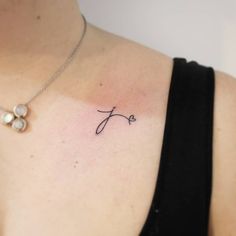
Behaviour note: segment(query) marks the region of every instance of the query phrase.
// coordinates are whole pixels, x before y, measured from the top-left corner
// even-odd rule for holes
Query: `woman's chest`
[[[51,105],[45,114],[40,117],[40,114],[34,115],[35,119],[31,119],[27,132],[23,133],[15,133],[7,127],[1,127],[0,141],[0,171],[1,175],[0,184],[1,221],[3,236],[28,235],[124,235],[137,235],[143,225],[152,200],[153,192],[155,187],[161,149],[164,126],[164,114],[159,117],[145,117],[145,115],[125,112],[117,107],[104,107],[76,106],[72,103],[68,107],[66,103]]]

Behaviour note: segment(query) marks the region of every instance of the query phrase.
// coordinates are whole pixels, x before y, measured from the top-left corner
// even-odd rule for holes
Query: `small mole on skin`
[[[38,20],[42,19],[41,18],[39,14],[36,18]]]
[[[78,161],[75,161],[74,168],[76,168],[78,163]]]
[[[63,141],[62,139],[61,143],[65,143],[64,139]]]
[[[103,83],[99,83],[100,86],[103,86]]]
[[[30,158],[33,158],[35,156],[32,154],[31,153]]]

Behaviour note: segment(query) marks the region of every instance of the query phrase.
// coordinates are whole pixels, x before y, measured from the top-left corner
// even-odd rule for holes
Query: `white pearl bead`
[[[15,118],[14,114],[10,112],[4,112],[1,116],[1,122],[6,125],[9,124],[11,124]]]
[[[18,117],[25,117],[27,115],[28,109],[26,105],[22,104],[17,104],[19,105],[16,105],[13,109],[14,114]]]
[[[16,118],[12,123],[12,128],[15,130],[19,132],[24,131],[27,125],[26,119],[25,121],[23,118]]]

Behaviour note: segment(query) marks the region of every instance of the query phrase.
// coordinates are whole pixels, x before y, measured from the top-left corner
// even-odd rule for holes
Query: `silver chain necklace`
[[[1,118],[1,123],[9,127],[10,127],[16,131],[21,132],[25,131],[27,127],[27,122],[25,118],[29,112],[29,107],[30,103],[34,100],[46,90],[62,73],[73,59],[81,44],[83,40],[87,30],[87,23],[86,19],[82,14],[84,25],[82,34],[78,42],[71,53],[69,55],[64,62],[52,75],[45,83],[27,102],[19,104],[15,106],[14,107],[12,112],[0,106],[0,109],[3,113],[0,118]]]

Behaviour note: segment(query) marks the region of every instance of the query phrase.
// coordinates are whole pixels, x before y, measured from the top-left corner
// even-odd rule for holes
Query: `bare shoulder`
[[[215,92],[214,125],[213,146],[214,144],[213,153],[213,184],[211,204],[210,215],[210,235],[212,236],[233,235],[236,230],[236,224],[235,226],[236,218],[236,165],[236,96],[236,80],[233,76],[221,71],[215,71]]]
[[[121,69],[122,65],[126,67],[126,71],[130,69],[133,73],[142,71],[146,69],[151,70],[161,71],[162,72],[167,69],[171,69],[172,65],[172,58],[166,54],[160,51],[154,49],[119,35],[104,30],[92,24],[89,24],[88,42],[91,38],[92,45],[89,46],[93,47],[93,51],[98,51],[99,55],[105,57],[101,59],[107,59],[110,66],[114,66],[113,62],[118,67],[112,69]]]
[[[129,39],[113,33],[104,30],[92,24],[89,24],[89,36],[92,40],[95,46],[94,39],[95,37],[96,41],[96,46],[101,47],[101,51],[107,56],[111,55],[116,61],[116,63],[122,62],[126,62],[133,63],[133,65],[138,65],[139,62],[143,67],[148,66],[150,67],[154,65],[156,67],[160,65],[165,68],[172,63],[172,58],[166,54],[160,51],[150,48],[149,47]],[[132,66],[129,63],[128,66]],[[112,61],[109,62],[112,63]],[[120,65],[122,64],[117,64]]]
[[[164,116],[169,87],[173,66],[173,59],[169,56],[159,51],[150,48],[128,39],[101,29],[89,23],[89,28],[87,36],[87,46],[89,53],[87,62],[91,78],[94,70],[94,78],[86,81],[91,81],[91,86],[101,84],[103,85],[99,89],[93,88],[96,92],[95,97],[89,97],[91,103],[107,104],[107,102],[111,103],[115,103],[121,107],[134,111],[138,114],[150,117],[155,116]],[[109,98],[102,93],[109,90]]]

